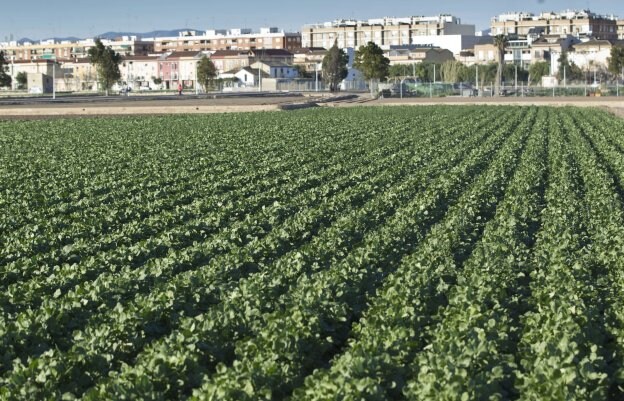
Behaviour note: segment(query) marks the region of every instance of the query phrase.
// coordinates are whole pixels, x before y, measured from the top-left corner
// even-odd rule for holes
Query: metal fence
[[[563,97],[570,96],[605,97],[624,96],[624,83],[617,81],[617,82],[598,84],[575,84],[552,87],[545,87],[537,85],[530,85],[525,82],[512,85],[504,85],[499,88],[499,94],[495,93],[497,89],[493,84],[477,87],[469,84],[436,82],[422,83],[407,82],[400,84],[381,84],[378,92],[381,97],[445,97],[449,96],[472,97],[492,97],[496,96],[509,97]]]

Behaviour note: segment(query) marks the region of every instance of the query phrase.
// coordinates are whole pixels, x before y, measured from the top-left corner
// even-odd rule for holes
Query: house
[[[455,59],[452,52],[449,50],[431,46],[425,46],[410,45],[406,46],[391,46],[389,50],[385,51],[384,54],[390,61],[390,65],[405,64],[414,64],[426,62],[441,64],[446,61],[451,61]]]
[[[260,69],[248,67],[245,67],[233,73],[233,77],[237,79],[242,86],[249,87],[253,87],[258,86],[259,79],[270,78],[270,75]]]
[[[613,41],[592,39],[591,40],[575,44],[572,47],[572,51],[569,52],[568,56],[569,60],[579,66],[580,68],[588,70],[595,67],[598,68],[607,68],[609,59],[611,55],[611,50],[613,46],[622,43],[619,41]]]
[[[580,43],[579,39],[573,36],[568,36],[564,38],[556,35],[545,35],[532,42],[531,49],[532,62],[550,62],[553,54],[560,54],[563,52],[568,52],[574,44]]]
[[[284,78],[291,79],[299,77],[298,70],[295,66],[279,62],[258,61],[250,66],[255,69],[259,69],[265,72],[271,78]]]
[[[236,70],[249,66],[253,60],[253,56],[250,50],[218,50],[211,54],[210,58],[218,72],[222,72]]]
[[[162,85],[164,89],[175,89],[180,83],[185,88],[195,88],[196,82],[196,73],[197,63],[207,54],[199,51],[183,51],[181,52],[175,52],[161,56],[158,61],[158,75],[162,81]]]
[[[310,74],[314,74],[318,69],[320,70],[319,66],[322,62],[327,53],[327,49],[315,47],[317,48],[304,48],[298,49],[293,51],[293,64],[296,65],[302,66],[303,70]]]
[[[122,77],[122,81],[126,82],[133,90],[137,90],[140,88],[149,88],[154,89],[158,86],[154,83],[154,79],[159,78],[159,56],[154,55],[150,56],[128,56],[124,57],[122,62],[119,67]]]
[[[261,61],[271,62],[292,65],[294,61],[294,57],[293,53],[283,49],[254,49],[250,51],[254,62]]]

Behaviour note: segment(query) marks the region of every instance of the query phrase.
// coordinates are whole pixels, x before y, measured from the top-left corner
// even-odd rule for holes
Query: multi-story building
[[[544,34],[566,36],[571,35],[579,37],[592,37],[598,39],[612,40],[617,39],[618,33],[618,25],[617,18],[612,15],[600,15],[593,13],[588,10],[580,11],[568,10],[558,13],[550,12],[546,12],[536,15],[529,13],[521,12],[502,14],[492,19],[491,24],[491,29],[492,35],[496,35],[500,34],[509,35],[528,36],[533,30],[542,28]]]
[[[147,88],[154,89],[156,86],[153,81],[159,77],[159,57],[154,55],[150,56],[126,56],[119,67],[122,76],[122,80],[134,90],[137,90],[141,88]]]
[[[3,50],[7,59],[16,61],[25,60],[25,61],[47,59],[77,59],[87,57],[89,49],[95,45],[94,39],[87,39],[78,41],[64,41],[46,40],[35,43],[27,42],[22,43],[14,42],[4,42],[0,43],[0,50]],[[109,46],[115,51],[125,56],[146,55],[154,51],[153,42],[140,39],[134,36],[126,36],[113,40],[102,39],[104,46]]]
[[[619,19],[617,22],[617,29],[618,39],[620,40],[624,40],[624,19]]]
[[[431,17],[384,18],[378,19],[370,19],[365,21],[349,20],[341,20],[304,26],[302,30],[302,47],[315,47],[330,48],[336,41],[339,48],[357,48],[372,42],[387,50],[392,46],[402,46],[420,44],[429,44],[427,38],[450,35],[475,35],[475,25],[462,24],[460,19],[450,15],[442,15]]]
[[[179,36],[175,37],[165,37],[153,38],[154,49],[156,53],[187,51],[202,51],[235,50],[272,49],[280,49],[293,50],[301,47],[301,33],[288,33],[277,28],[261,28],[259,32],[254,32],[250,29],[210,30],[202,33],[194,31],[190,31],[180,32]]]

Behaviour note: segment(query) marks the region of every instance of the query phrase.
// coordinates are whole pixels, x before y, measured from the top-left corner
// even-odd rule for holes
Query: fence
[[[379,90],[380,96],[384,97],[441,97],[452,96],[475,97],[491,97],[496,96],[496,87],[492,84],[476,87],[469,84],[436,82],[424,83],[405,82],[401,84],[381,84]],[[529,85],[525,82],[520,82],[516,85],[504,85],[500,87],[499,96],[508,97],[537,97],[594,96],[610,97],[619,96],[624,97],[624,84],[618,81],[613,83],[595,84],[575,84],[562,86],[546,87],[535,85]]]

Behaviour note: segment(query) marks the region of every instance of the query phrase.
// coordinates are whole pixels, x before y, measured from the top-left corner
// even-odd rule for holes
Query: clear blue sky
[[[624,0],[525,0],[496,0],[492,1],[476,0],[440,0],[436,1],[400,0],[363,1],[343,0],[302,0],[298,1],[258,0],[219,1],[203,0],[154,0],[150,1],[132,0],[25,0],[24,2],[6,1],[0,8],[0,40],[4,41],[11,33],[15,39],[26,37],[33,39],[70,36],[89,37],[108,31],[122,31],[143,32],[159,29],[175,29],[187,27],[198,29],[275,26],[291,31],[299,31],[303,24],[328,21],[338,18],[356,18],[363,19],[388,16],[434,15],[442,13],[450,13],[462,18],[463,22],[477,25],[477,29],[488,28],[490,17],[507,11],[559,11],[565,9],[589,9],[599,13],[613,13],[624,18]]]

